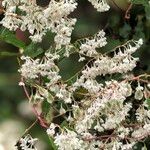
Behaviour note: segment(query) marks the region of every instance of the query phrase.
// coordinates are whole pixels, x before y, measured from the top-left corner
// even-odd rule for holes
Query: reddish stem
[[[48,128],[48,125],[45,120],[41,117],[41,113],[40,115],[36,109],[36,105],[33,105],[33,109],[32,110],[36,117],[39,121],[40,125],[45,128]],[[30,101],[30,97],[25,85],[22,85],[23,89],[28,100]],[[23,77],[22,79],[21,77],[21,82],[25,83],[24,82]]]
[[[131,3],[126,11],[125,15],[125,19],[130,19],[130,11],[132,7],[132,5]]]

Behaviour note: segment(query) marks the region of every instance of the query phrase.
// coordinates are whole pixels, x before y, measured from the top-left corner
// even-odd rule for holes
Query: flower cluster
[[[80,46],[78,47],[70,42],[71,34],[76,21],[76,19],[69,18],[69,14],[74,11],[77,6],[77,2],[74,0],[51,0],[48,6],[44,8],[37,5],[35,0],[4,0],[3,5],[5,8],[5,16],[1,23],[7,28],[11,30],[15,30],[19,28],[24,31],[27,30],[30,32],[30,36],[33,41],[41,41],[43,36],[49,30],[55,33],[54,42],[56,43],[51,47],[53,51],[47,50],[41,58],[36,58],[34,59],[28,56],[22,56],[21,59],[24,62],[19,70],[25,82],[19,83],[25,87],[27,84],[35,89],[32,94],[32,98],[39,101],[34,101],[37,105],[46,102],[49,108],[46,113],[42,113],[44,120],[38,115],[40,123],[47,127],[47,134],[54,139],[54,143],[58,148],[60,150],[97,150],[101,149],[108,150],[108,149],[117,150],[121,149],[126,150],[130,150],[139,141],[149,136],[150,134],[150,113],[148,100],[149,86],[147,79],[142,79],[146,76],[145,74],[137,77],[131,76],[131,71],[135,68],[138,58],[133,57],[132,54],[143,45],[143,40],[131,40],[124,44],[115,48],[111,51],[106,53],[101,53],[101,48],[106,46],[107,42],[104,31],[101,30],[91,38],[86,38],[80,41]],[[68,50],[76,49],[80,57],[78,61],[87,60],[85,65],[74,76],[67,80],[64,80],[61,74],[60,64],[64,58],[60,52],[63,49]],[[101,12],[107,11],[109,8],[105,0],[88,0],[96,9]],[[119,75],[119,79],[114,78],[115,75]],[[46,125],[50,123],[48,128]],[[47,124],[45,125],[45,119]]]
[[[123,83],[119,83],[116,81],[110,81],[112,82],[107,82],[105,87],[99,91],[97,97],[96,95],[95,99],[88,109],[85,112],[84,116],[81,117],[81,120],[79,119],[76,125],[76,130],[81,133],[86,131],[87,132],[93,125],[94,121],[96,121],[95,127],[94,128],[99,130],[100,131],[108,130],[109,129],[113,129],[117,127],[117,125],[121,123],[125,118],[128,114],[128,112],[132,106],[130,103],[124,104],[123,103],[126,98],[126,97],[128,94],[128,88],[127,83],[121,82]],[[104,121],[103,118],[102,116],[107,114]],[[117,112],[114,108],[117,106],[118,107],[117,110]]]
[[[51,0],[47,8],[46,9],[37,5],[35,0],[19,0],[15,1],[11,0],[10,1],[6,0],[3,0],[3,5],[5,9],[5,16],[1,22],[2,25],[7,28],[14,31],[18,28],[22,30],[23,31],[28,30],[30,34],[30,38],[35,42],[41,42],[42,40],[43,34],[44,36],[48,29],[52,32],[56,33],[54,40],[56,44],[56,48],[61,48],[62,45],[66,45],[70,43],[70,38],[73,28],[74,24],[75,26],[76,19],[69,18],[68,15],[72,12],[73,12],[77,5],[77,3],[73,0],[61,0],[57,1],[55,0]]]
[[[95,50],[95,54],[97,53],[98,56],[94,62],[92,67],[88,67],[88,65],[85,70],[82,71],[82,73],[84,76],[94,78],[99,75],[103,75],[117,73],[125,73],[129,71],[132,71],[134,67],[135,68],[138,58],[133,58],[131,54],[137,50],[142,44],[142,39],[138,40],[140,41],[133,41],[135,44],[135,46],[131,46],[131,44],[123,45],[123,51],[120,46],[119,48],[119,52],[118,53],[114,52],[114,57],[111,58],[111,57],[100,55],[100,57],[96,51]],[[90,53],[92,53],[91,49],[90,51],[89,49]],[[81,52],[83,51],[81,48]],[[84,46],[85,48],[85,43]],[[86,50],[88,50],[87,48]],[[82,48],[82,45],[81,46]]]
[[[83,141],[79,139],[77,134],[73,131],[67,130],[67,128],[65,132],[64,130],[64,133],[59,135],[58,133],[55,137],[55,143],[58,147],[58,150],[63,150],[61,149],[67,150],[67,149],[71,150],[80,149],[83,144]]]
[[[27,56],[22,56],[21,59],[26,63],[24,63],[19,71],[24,78],[29,79],[35,79],[39,77],[39,76],[46,77],[47,77],[48,80],[49,78],[49,85],[51,81],[51,84],[57,82],[61,77],[58,75],[59,69],[55,64],[54,61],[58,56],[53,55],[49,56],[49,54],[45,54],[46,56],[41,62],[40,59],[33,60],[33,59]],[[48,56],[50,57],[47,57]]]
[[[99,48],[105,46],[107,44],[105,34],[106,33],[102,30],[103,31],[99,31],[95,36],[90,39],[84,39],[86,40],[85,43],[81,44],[80,48],[80,52],[83,56],[84,55],[91,57],[99,54],[98,53],[96,50],[96,48]]]
[[[90,3],[91,1],[91,3],[94,7],[95,9],[96,7],[97,11],[102,12],[108,11],[110,7],[106,2],[106,0],[88,0]]]
[[[17,150],[18,149],[29,150],[38,150],[35,148],[35,144],[37,141],[37,139],[33,139],[29,134],[27,135],[26,136],[21,138],[16,145]]]

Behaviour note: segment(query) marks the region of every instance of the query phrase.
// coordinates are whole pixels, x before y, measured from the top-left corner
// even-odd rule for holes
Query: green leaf
[[[149,20],[150,20],[150,4],[145,6],[146,19]]]
[[[133,35],[133,39],[137,40],[141,38],[144,39],[145,39],[144,28],[143,29],[144,25],[142,19],[144,18],[140,16],[136,19],[138,19],[138,21],[136,26],[134,30],[135,30],[135,34]]]
[[[144,148],[143,146],[142,150],[148,150],[145,144],[144,143]]]
[[[79,57],[78,54],[74,53],[76,54],[69,55],[71,56],[67,58],[65,58],[61,61],[58,63],[58,66],[60,70],[60,74],[62,78],[64,81],[72,79],[81,71],[85,64],[85,62],[78,62]]]
[[[133,150],[142,150],[143,146],[144,143],[142,142],[138,142],[133,146]]]
[[[128,38],[130,33],[131,33],[131,29],[130,24],[129,26],[126,22],[123,27],[119,29],[119,35],[124,38]]]
[[[46,35],[45,36],[44,35],[41,43],[41,47],[45,50],[49,49],[51,45],[52,46],[54,43],[54,38],[55,34],[50,31],[47,31]]]
[[[50,150],[57,150],[58,149],[54,142],[54,139],[51,137],[49,137],[50,146]]]
[[[34,58],[43,53],[44,51],[40,46],[40,44],[36,43],[31,42],[33,43],[30,44],[25,48],[23,53],[25,53],[23,54],[31,57]]]
[[[148,105],[148,109],[150,109],[150,98],[149,98],[145,100],[147,105]]]
[[[120,40],[111,38],[112,37],[107,37],[107,45],[106,46],[99,49],[98,48],[98,52],[103,53],[108,53],[109,52],[116,47],[121,44]]]
[[[1,27],[0,30],[0,40],[5,41],[7,43],[9,43],[19,48],[25,48],[25,46],[26,46],[24,42],[16,38],[16,36],[14,32],[10,31],[7,29],[3,27]]]
[[[132,0],[130,1],[134,4],[138,4],[147,5],[149,2],[149,0]]]
[[[5,52],[0,52],[0,56],[10,57],[17,56],[20,54],[16,53],[4,51]]]
[[[118,27],[121,19],[119,15],[118,14],[118,13],[111,12],[114,13],[112,15],[108,20],[109,26],[112,28],[114,28]],[[119,28],[117,28],[117,29],[118,29]]]
[[[61,123],[60,127],[63,128],[67,126],[68,126],[68,122],[65,120]]]
[[[51,122],[53,118],[53,110],[50,104],[45,100],[44,100],[42,104],[42,112],[43,116],[47,123],[51,123]]]

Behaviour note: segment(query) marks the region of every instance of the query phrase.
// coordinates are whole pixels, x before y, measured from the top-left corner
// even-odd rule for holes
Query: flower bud
[[[143,90],[142,92],[143,88],[144,87],[140,86],[140,85],[139,83],[137,88],[136,86],[136,90],[134,98],[135,96],[135,99],[140,100],[143,98]]]

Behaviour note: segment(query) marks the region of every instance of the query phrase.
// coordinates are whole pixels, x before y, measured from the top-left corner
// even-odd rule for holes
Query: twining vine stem
[[[32,110],[35,115],[39,121],[41,126],[45,128],[48,128],[48,125],[45,121],[41,116],[41,113],[40,115],[36,109],[36,105],[33,105],[33,109]],[[26,96],[29,101],[30,101],[30,97],[25,85],[24,84],[22,86]],[[23,83],[24,83],[24,80],[22,76],[21,81]]]

